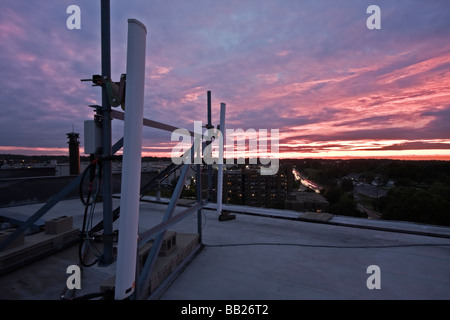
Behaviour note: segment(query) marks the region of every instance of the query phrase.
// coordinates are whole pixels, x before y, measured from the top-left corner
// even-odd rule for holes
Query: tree
[[[411,187],[404,187],[402,186],[391,189],[386,196],[386,203],[382,212],[383,219],[392,220],[399,220],[416,222],[440,225],[450,225],[450,202],[446,199],[437,194],[431,193],[430,191]]]
[[[344,191],[349,192],[354,190],[354,186],[352,181],[349,179],[344,178],[341,182],[341,187],[342,187]]]
[[[338,185],[335,185],[328,187],[324,194],[324,197],[329,201],[330,205],[336,204],[340,199],[344,193],[344,190],[340,187]]]

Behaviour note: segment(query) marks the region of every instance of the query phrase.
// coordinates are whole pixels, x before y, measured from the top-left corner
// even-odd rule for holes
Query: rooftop
[[[219,221],[212,203],[202,210],[202,241],[204,246],[158,295],[160,300],[293,300],[314,299],[323,300],[398,299],[445,300],[450,299],[450,228],[404,222],[375,220],[282,210],[223,205],[225,209],[237,214],[235,220]],[[56,253],[0,276],[0,299],[35,300],[59,300],[66,287],[67,267],[77,263],[77,245],[72,245]],[[95,266],[83,269],[79,295],[95,292],[115,274],[115,263],[105,267]],[[161,222],[167,205],[151,201],[141,202],[139,227],[140,233]],[[78,199],[61,201],[43,217],[48,220],[62,215],[73,216],[73,227],[81,227],[84,207]],[[192,214],[170,229],[180,234],[197,232],[197,214]],[[18,214],[30,217],[42,204],[0,208],[0,214]],[[380,289],[369,289],[367,284],[372,276],[368,266],[378,265]],[[184,207],[178,206],[174,214],[182,211]],[[119,199],[114,199],[115,205],[119,205]]]

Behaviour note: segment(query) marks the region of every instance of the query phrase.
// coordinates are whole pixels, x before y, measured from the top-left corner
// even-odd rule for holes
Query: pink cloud
[[[365,6],[345,1],[337,5],[321,1],[310,2],[288,1],[282,5],[275,1],[237,1],[207,3],[177,1],[173,3],[132,1],[126,4],[112,3],[113,81],[125,72],[126,44],[126,16],[137,14],[148,27],[148,52],[144,116],[166,123],[191,129],[193,121],[206,120],[206,90],[213,90],[213,122],[217,125],[220,101],[227,103],[227,126],[233,128],[279,128],[284,154],[301,156],[307,154],[339,155],[367,151],[394,152],[395,146],[422,148],[431,152],[429,147],[445,147],[447,136],[445,127],[450,99],[450,50],[448,32],[448,6],[435,10],[443,2],[412,4],[404,8],[391,3],[383,5],[383,29],[373,33],[365,27]],[[64,129],[93,116],[87,104],[101,104],[101,90],[78,80],[100,72],[99,7],[84,1],[82,30],[71,32],[65,28],[65,6],[44,2],[34,13],[23,9],[30,5],[19,1],[4,4],[0,16],[0,37],[3,49],[0,53],[0,66],[6,80],[0,96],[4,114],[0,120],[0,137],[14,132],[12,140],[0,141],[0,145],[17,145],[54,147],[59,144],[65,150]],[[170,136],[151,131],[145,134],[146,152],[165,152],[170,146]],[[114,125],[114,137],[121,137],[121,125]],[[55,142],[53,130],[62,132],[61,142]],[[443,139],[432,144],[431,139]]]

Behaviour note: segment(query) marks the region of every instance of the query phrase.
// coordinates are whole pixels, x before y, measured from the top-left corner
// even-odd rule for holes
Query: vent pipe
[[[79,133],[71,132],[66,134],[69,139],[68,143],[69,147],[69,159],[70,175],[76,175],[80,174],[80,163],[79,142]]]

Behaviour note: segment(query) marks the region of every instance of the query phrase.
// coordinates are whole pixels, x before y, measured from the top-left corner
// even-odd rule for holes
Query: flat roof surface
[[[204,247],[176,278],[160,297],[161,300],[353,300],[369,299],[444,300],[450,299],[450,228],[407,223],[334,216],[326,222],[317,223],[305,220],[292,220],[301,215],[299,212],[238,206],[223,206],[237,215],[235,220],[219,221],[212,203],[202,211],[202,234]],[[66,267],[77,262],[77,246],[73,246],[0,277],[0,299],[40,299],[59,300],[67,278]],[[115,274],[115,263],[105,267],[82,268],[82,293],[99,292],[99,284]],[[161,221],[167,206],[161,203],[141,202],[139,228],[140,232],[147,230]],[[42,218],[49,219],[63,215],[74,216],[74,227],[81,227],[84,209],[80,201],[76,199],[60,202]],[[197,233],[197,215],[194,213],[169,230]],[[0,208],[0,217],[3,211],[31,216],[42,204]],[[369,289],[367,285],[375,275],[367,272],[368,266],[378,265],[380,289]],[[101,218],[101,203],[96,207],[97,221]],[[120,201],[114,198],[114,208]],[[180,212],[185,208],[177,207],[176,212]],[[433,235],[423,235],[424,230]],[[118,229],[118,220],[113,227]]]

